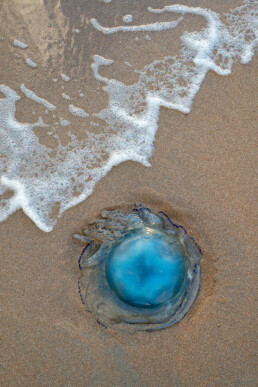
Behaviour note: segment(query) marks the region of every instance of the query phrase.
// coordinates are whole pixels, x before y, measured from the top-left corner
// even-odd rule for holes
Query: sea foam
[[[60,140],[53,157],[53,150],[40,143],[39,139],[33,131],[34,127],[45,127],[41,118],[33,124],[19,123],[15,118],[16,103],[21,97],[5,85],[0,86],[0,90],[5,96],[0,102],[0,221],[4,220],[20,207],[42,231],[50,231],[64,211],[86,199],[93,191],[95,184],[115,166],[126,160],[133,160],[149,166],[156,132],[158,128],[159,107],[163,106],[186,113],[190,112],[193,100],[209,69],[223,76],[230,74],[232,65],[238,61],[248,63],[252,59],[257,42],[257,1],[247,0],[242,6],[223,15],[223,21],[219,14],[206,9],[181,5],[170,5],[160,9],[147,8],[149,12],[155,14],[170,13],[179,15],[176,21],[136,25],[126,25],[111,27],[102,26],[96,19],[91,19],[92,26],[98,31],[106,35],[120,33],[150,31],[154,34],[160,31],[173,29],[184,20],[186,13],[204,18],[207,27],[197,32],[184,32],[181,39],[182,45],[179,54],[175,56],[167,56],[161,60],[156,60],[138,71],[139,77],[138,81],[131,85],[126,85],[114,79],[109,79],[101,74],[101,67],[112,66],[113,61],[104,57],[97,51],[93,58],[92,69],[96,80],[102,82],[104,91],[109,97],[108,105],[101,111],[90,115],[99,119],[104,129],[103,134],[88,132],[83,141],[68,131],[71,141],[65,146]],[[58,108],[21,84],[20,90],[25,96],[43,105],[50,110],[56,110],[58,116]],[[70,113],[83,117],[88,117],[88,112],[69,104]],[[61,125],[70,123],[59,116]],[[69,77],[61,74],[62,79],[67,81]]]
[[[37,66],[38,65],[29,58],[27,58],[26,61],[27,65],[33,68],[36,68]]]
[[[15,39],[13,43],[14,45],[15,46],[19,48],[24,49],[28,48],[28,45],[25,43],[16,39]]]
[[[85,112],[82,108],[77,107],[72,104],[70,104],[69,107],[69,112],[74,115],[76,116],[83,117],[84,117],[84,118],[89,116],[89,114]]]

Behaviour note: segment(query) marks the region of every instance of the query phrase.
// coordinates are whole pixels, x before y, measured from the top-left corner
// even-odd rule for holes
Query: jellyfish
[[[87,226],[82,235],[74,234],[74,238],[85,244],[78,262],[81,274],[78,284],[80,296],[88,311],[94,314],[98,323],[104,327],[117,328],[128,332],[147,331],[154,331],[168,327],[178,322],[188,311],[195,299],[198,292],[200,277],[200,263],[201,251],[194,239],[190,237],[182,226],[176,224],[162,211],[156,213],[138,203],[135,208],[128,212],[119,210],[101,211],[102,218]]]

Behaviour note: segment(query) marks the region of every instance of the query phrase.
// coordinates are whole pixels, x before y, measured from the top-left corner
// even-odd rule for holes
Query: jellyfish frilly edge
[[[200,266],[201,250],[193,238],[189,236],[183,227],[175,223],[162,211],[155,213],[141,204],[137,204],[135,208],[128,212],[119,210],[103,210],[101,214],[102,218],[87,226],[82,235],[74,234],[73,237],[85,245],[78,262],[81,275],[78,281],[79,292],[82,301],[88,311],[94,314],[99,324],[106,328],[114,328],[130,333],[141,331],[154,331],[166,328],[176,323],[187,313],[195,299],[198,292],[200,280]]]

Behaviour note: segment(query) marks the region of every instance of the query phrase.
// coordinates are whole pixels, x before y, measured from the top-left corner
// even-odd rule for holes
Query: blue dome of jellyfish
[[[126,303],[138,307],[152,307],[163,304],[168,301],[176,295],[182,287],[187,271],[184,262],[184,253],[180,247],[180,243],[175,243],[168,238],[159,230],[143,228],[143,229],[132,232],[125,236],[122,241],[115,245],[108,258],[106,265],[106,272],[107,280],[110,286],[120,299]]]
[[[79,259],[79,266],[81,270],[81,277],[78,283],[80,296],[88,311],[93,312],[99,324],[108,327],[118,328],[131,332],[142,330],[150,331],[165,328],[177,322],[186,314],[193,302],[198,292],[200,276],[200,267],[199,263],[201,252],[193,238],[189,237],[184,228],[174,223],[163,212],[155,213],[141,205],[129,212],[117,210],[101,212],[102,218],[91,224],[83,231],[83,235],[74,234],[74,238],[86,244]]]

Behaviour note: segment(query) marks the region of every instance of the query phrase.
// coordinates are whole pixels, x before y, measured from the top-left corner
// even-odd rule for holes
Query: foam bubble
[[[92,26],[104,34],[152,31],[153,35],[159,31],[173,29],[189,14],[203,17],[207,26],[198,32],[184,32],[182,36],[182,46],[177,56],[167,56],[161,60],[156,60],[136,72],[140,78],[133,84],[127,85],[114,79],[109,79],[101,74],[102,66],[112,66],[113,61],[100,55],[94,55],[91,67],[95,78],[103,84],[103,90],[109,96],[107,107],[92,115],[98,119],[99,128],[96,132],[85,131],[85,139],[78,139],[75,134],[66,131],[71,140],[67,145],[63,145],[54,127],[47,130],[42,119],[32,124],[18,122],[15,118],[15,104],[21,98],[16,92],[5,86],[0,86],[0,90],[6,97],[0,100],[0,151],[1,155],[0,172],[0,221],[4,220],[20,207],[43,231],[50,231],[63,212],[87,198],[93,191],[95,184],[116,165],[128,160],[139,162],[146,166],[150,166],[150,159],[157,130],[160,107],[163,106],[180,111],[185,114],[190,112],[193,100],[209,70],[223,76],[230,74],[232,65],[237,62],[247,63],[252,59],[257,42],[257,2],[248,0],[241,6],[223,15],[223,22],[219,14],[206,9],[177,5],[173,5],[158,9],[149,8],[149,12],[158,14],[169,13],[180,15],[177,21],[126,26],[104,27],[99,24],[96,19],[91,19]],[[65,126],[68,122],[58,115],[58,108],[21,84],[20,90],[27,97],[43,105],[49,110],[55,110],[60,124]],[[49,136],[53,136],[59,144],[54,150],[40,143],[34,131],[34,127],[41,127]],[[69,111],[79,117],[89,117],[85,110],[69,104]],[[9,189],[14,193],[7,200],[4,195]],[[95,126],[93,121],[89,120],[89,125]],[[104,129],[99,135],[99,129]]]
[[[109,81],[108,79],[100,75],[98,71],[99,70],[99,66],[108,66],[112,64],[113,62],[113,60],[107,59],[99,55],[94,55],[93,59],[94,61],[94,62],[91,66],[92,69],[94,73],[96,79],[103,82],[108,83]]]
[[[15,39],[13,43],[14,45],[15,46],[21,49],[25,49],[28,48],[28,45],[25,43],[16,39]]]
[[[132,21],[132,15],[128,15],[130,14],[126,15],[123,17],[123,21],[126,23],[131,23]]]
[[[56,109],[56,106],[55,106],[49,102],[47,100],[37,96],[34,92],[25,87],[25,86],[23,83],[20,87],[20,91],[24,93],[26,97],[36,102],[37,103],[44,105],[48,110],[52,110],[51,111]]]
[[[29,58],[27,58],[26,61],[27,65],[33,68],[36,68],[37,66],[38,65]]]
[[[64,93],[62,93],[62,97],[63,99],[70,100],[70,99],[69,95],[68,95]]]
[[[61,117],[60,116],[59,121],[61,126],[68,126],[72,123],[66,120]]]
[[[120,31],[127,32],[148,31],[161,31],[171,29],[176,27],[183,19],[181,16],[177,21],[154,23],[145,25],[131,26],[122,26],[112,27],[110,28],[101,26],[95,18],[90,19],[91,24],[93,25],[96,30],[100,31],[105,34],[112,34]]]
[[[83,117],[88,117],[89,115],[89,114],[85,112],[82,108],[77,107],[72,104],[71,105],[70,103],[69,108],[70,113],[76,116]]]
[[[61,73],[61,77],[63,81],[64,80],[66,82],[70,81],[71,78],[65,74],[63,73]]]

